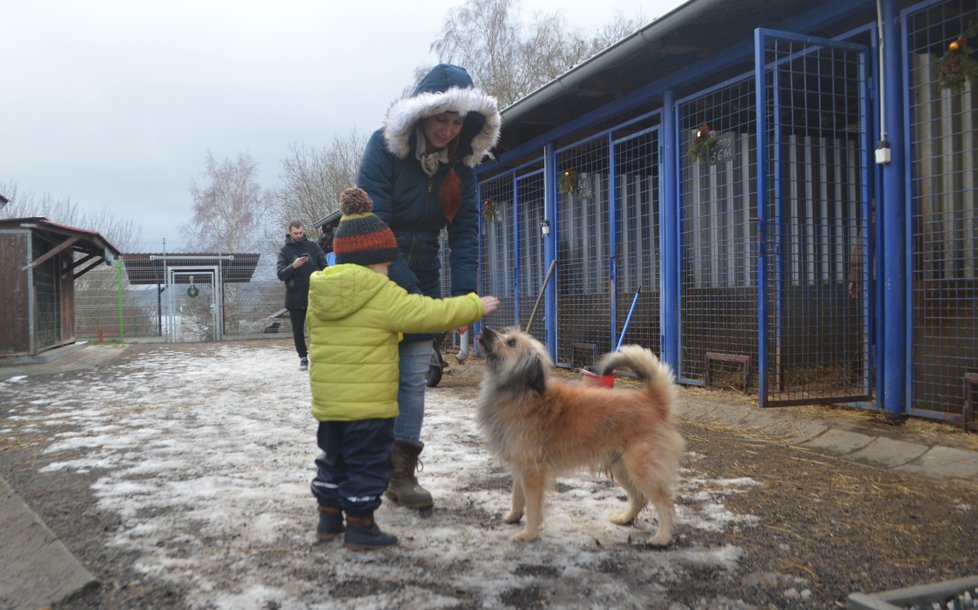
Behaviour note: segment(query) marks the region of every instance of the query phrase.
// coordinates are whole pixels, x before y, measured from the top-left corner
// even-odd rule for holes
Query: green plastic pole
[[[124,343],[123,307],[122,269],[122,264],[121,259],[116,261],[117,267],[117,285],[118,305],[119,327],[119,342]]]

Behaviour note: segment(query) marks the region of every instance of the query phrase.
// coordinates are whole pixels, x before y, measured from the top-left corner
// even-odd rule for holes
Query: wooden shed
[[[0,219],[0,359],[37,356],[41,352],[76,342],[74,289],[75,280],[98,265],[112,265],[121,253],[97,232],[54,223],[43,217]]]

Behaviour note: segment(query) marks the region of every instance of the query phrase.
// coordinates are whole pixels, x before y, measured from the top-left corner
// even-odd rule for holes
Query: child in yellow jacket
[[[465,326],[498,308],[498,298],[471,294],[447,299],[436,299],[409,293],[388,278],[389,265],[398,255],[397,243],[391,229],[372,212],[372,204],[365,191],[353,187],[342,192],[340,206],[342,217],[332,242],[337,264],[311,275],[307,318],[310,334],[312,412],[318,421],[317,443],[322,452],[316,460],[317,472],[311,486],[319,505],[320,519],[316,538],[329,541],[344,532],[346,548],[357,551],[381,548],[397,543],[396,537],[382,532],[372,518],[392,474],[393,424],[398,412],[398,344],[404,333],[437,332]]]

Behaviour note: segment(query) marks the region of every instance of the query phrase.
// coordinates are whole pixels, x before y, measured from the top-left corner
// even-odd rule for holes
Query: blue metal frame
[[[615,345],[617,301],[618,296],[617,285],[617,251],[619,222],[616,203],[617,170],[615,142],[612,138],[612,133],[610,129],[607,135],[608,141],[608,172],[609,176],[608,185],[609,231],[609,253],[608,270],[611,294],[609,324],[609,337],[611,337],[611,345]]]
[[[878,257],[878,268],[883,279],[881,299],[883,303],[882,333],[885,351],[882,360],[880,403],[888,414],[895,415],[909,412],[911,354],[908,348],[911,332],[909,311],[911,294],[907,274],[911,267],[909,242],[911,238],[909,224],[906,219],[908,208],[904,180],[909,179],[908,155],[904,154],[905,140],[904,129],[910,130],[903,112],[903,98],[904,68],[901,56],[902,42],[905,38],[898,0],[881,0],[881,19],[883,23],[883,64],[884,92],[887,101],[882,118],[890,145],[891,162],[882,167],[881,201],[877,204],[877,223],[881,224],[881,234],[892,238],[884,238],[882,256]],[[902,240],[894,237],[904,235]]]
[[[674,91],[670,89],[665,92],[663,100],[662,130],[660,140],[659,204],[660,208],[660,344],[661,360],[671,366],[677,376],[681,373],[680,345],[681,333],[679,321],[680,284],[679,277],[679,236],[681,236],[678,188],[681,178],[680,174],[677,106]]]
[[[545,239],[545,266],[548,270],[552,262],[556,261],[557,247],[559,240],[559,226],[556,205],[557,198],[556,161],[556,151],[551,141],[544,148],[545,192],[545,206],[544,217],[550,227],[550,233]],[[546,345],[548,353],[552,360],[556,361],[557,345],[556,285],[558,280],[559,272],[555,265],[554,273],[546,287],[544,308],[546,331]]]
[[[754,37],[755,69],[755,102],[757,115],[756,126],[757,199],[758,229],[758,328],[759,343],[758,360],[758,390],[760,407],[766,406],[768,379],[768,360],[767,347],[768,343],[767,316],[767,300],[764,292],[767,286],[767,209],[766,202],[768,157],[766,142],[766,109],[765,56],[764,35],[761,29],[756,29]]]
[[[520,206],[519,195],[519,180],[514,172],[511,184],[512,188],[512,223],[511,230],[514,237],[513,242],[514,265],[511,278],[514,303],[514,324],[518,324],[520,317],[520,284],[519,280],[520,272],[520,263],[521,246],[519,238],[519,218],[517,212]]]

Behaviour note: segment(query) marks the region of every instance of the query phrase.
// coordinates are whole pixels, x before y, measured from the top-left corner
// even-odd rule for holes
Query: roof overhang
[[[261,254],[252,253],[134,253],[122,255],[129,282],[134,285],[167,284],[166,273],[167,268],[179,267],[183,270],[192,270],[198,267],[202,271],[220,267],[223,283],[247,283],[251,281]],[[189,283],[189,278],[183,274],[174,276],[175,283]]]
[[[101,264],[112,265],[120,255],[120,251],[96,231],[73,227],[52,222],[44,217],[27,217],[0,220],[0,230],[16,229],[29,231],[34,234],[53,244],[52,248],[37,255],[24,269],[33,269],[62,252],[71,252],[78,255],[70,257],[71,263],[64,273],[70,272],[75,279]]]

